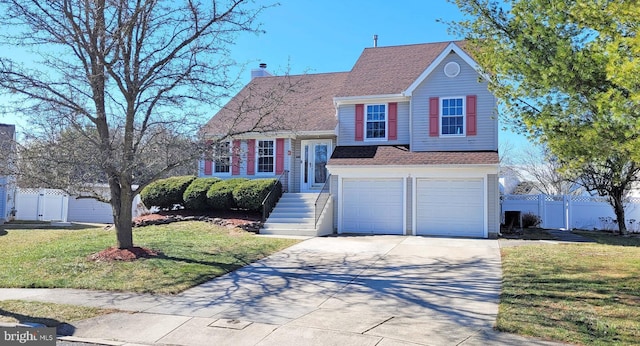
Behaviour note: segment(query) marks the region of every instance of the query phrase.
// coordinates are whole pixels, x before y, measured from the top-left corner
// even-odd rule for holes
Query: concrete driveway
[[[57,294],[43,293],[40,300],[73,302],[136,311],[136,313],[117,313],[74,323],[73,337],[116,340],[141,344],[208,345],[472,345],[552,344],[493,331],[498,309],[501,275],[499,246],[497,240],[435,238],[394,236],[341,236],[309,239],[263,260],[175,296],[138,295],[70,290],[57,290]]]

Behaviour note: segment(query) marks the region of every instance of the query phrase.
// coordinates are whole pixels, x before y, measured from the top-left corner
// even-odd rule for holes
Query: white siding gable
[[[411,151],[464,151],[497,150],[498,144],[498,120],[496,114],[496,100],[493,94],[487,89],[487,81],[458,54],[452,52],[442,60],[420,84],[413,90],[411,102],[412,134]],[[430,137],[429,132],[429,98],[434,97],[464,97],[468,95],[477,95],[477,135],[455,136],[448,137],[444,136],[438,136]],[[444,72],[444,66],[450,62],[457,62],[460,66],[460,73],[454,77],[447,77]],[[437,122],[441,127],[441,119]]]

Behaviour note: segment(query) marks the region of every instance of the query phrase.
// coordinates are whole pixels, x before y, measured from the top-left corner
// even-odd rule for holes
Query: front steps
[[[315,202],[318,196],[318,193],[284,193],[259,232],[261,234],[284,235],[306,236],[313,237],[317,236],[317,231],[315,227]]]

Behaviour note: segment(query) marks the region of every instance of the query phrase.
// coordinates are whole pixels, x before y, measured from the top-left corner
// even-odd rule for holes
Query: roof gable
[[[414,86],[416,82],[424,79],[452,50],[473,66],[478,66],[460,46],[464,45],[464,40],[455,42],[443,42],[385,47],[366,48],[363,52],[346,79],[345,84],[336,96],[338,98],[344,98],[375,95],[401,95]]]
[[[407,89],[402,91],[405,96],[411,96],[413,92],[445,59],[449,54],[454,53],[458,55],[464,61],[480,74],[480,68],[476,61],[465,51],[460,47],[465,45],[465,41],[460,41],[458,42],[451,42],[430,64],[411,84]]]

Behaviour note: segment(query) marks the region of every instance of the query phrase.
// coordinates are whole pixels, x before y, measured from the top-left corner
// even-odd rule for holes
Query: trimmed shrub
[[[154,206],[163,209],[171,209],[176,205],[183,205],[183,195],[186,189],[192,181],[197,178],[194,176],[177,176],[164,179],[160,179],[151,183],[140,192],[142,202],[149,208]]]
[[[207,203],[212,209],[217,210],[228,210],[236,207],[236,205],[233,196],[233,189],[238,185],[249,180],[245,178],[234,178],[232,179],[224,180],[214,184],[210,187],[206,194],[207,199]]]
[[[211,186],[216,183],[221,181],[221,179],[216,177],[208,177],[206,178],[197,178],[191,182],[184,192],[183,197],[184,205],[185,209],[194,210],[205,210],[209,208],[207,201],[207,193]]]
[[[277,184],[277,188],[281,189],[282,187],[280,182],[276,179],[271,178],[269,179],[256,179],[245,182],[235,187],[233,191],[233,197],[236,203],[239,208],[256,211],[261,210],[262,202],[271,190],[273,186]]]
[[[537,215],[530,212],[528,212],[522,215],[522,227],[525,228],[532,227],[536,227],[540,225],[542,221],[540,217]]]

